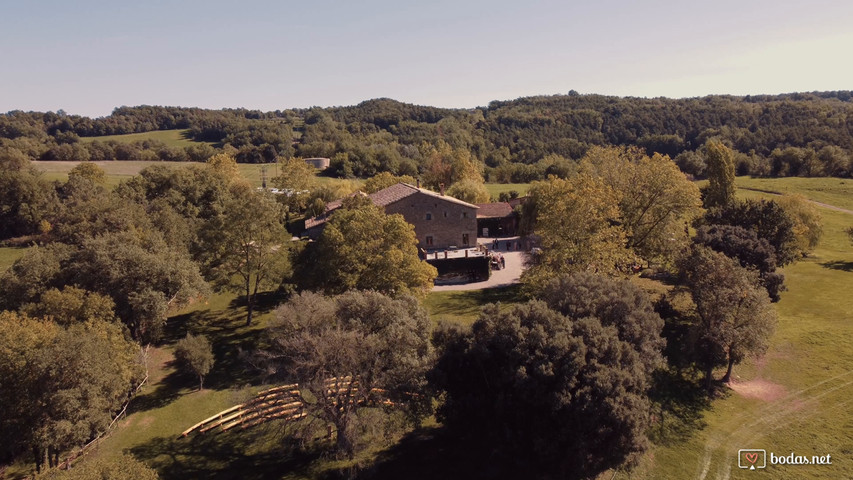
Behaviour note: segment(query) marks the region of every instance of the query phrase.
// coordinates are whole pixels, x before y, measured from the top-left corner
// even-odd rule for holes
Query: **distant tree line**
[[[485,179],[496,182],[527,182],[570,173],[573,163],[594,146],[640,146],[650,155],[658,153],[672,157],[684,171],[698,177],[705,176],[705,144],[710,140],[720,140],[735,152],[736,173],[763,176],[851,176],[853,93],[846,91],[736,97],[728,95],[683,99],[617,97],[577,94],[530,97],[507,101],[492,101],[488,106],[469,109],[448,109],[406,104],[388,99],[369,100],[355,106],[280,110],[270,112],[242,109],[207,110],[196,108],[144,106],[116,108],[111,115],[95,119],[67,114],[13,111],[0,116],[0,144],[20,150],[32,159],[85,160],[113,159],[195,161],[213,154],[202,146],[195,150],[169,148],[154,142],[140,142],[131,146],[108,142],[79,142],[80,138],[184,128],[191,139],[215,144],[219,148],[234,148],[238,162],[263,163],[292,156],[333,158],[331,175],[366,178],[381,172],[415,176],[427,169],[429,150],[441,142],[472,157],[482,167]]]

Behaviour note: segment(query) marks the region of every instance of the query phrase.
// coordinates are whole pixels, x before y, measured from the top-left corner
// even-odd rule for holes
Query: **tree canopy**
[[[485,308],[470,332],[444,333],[440,336],[441,347],[434,382],[444,392],[444,402],[439,409],[440,418],[453,434],[468,439],[472,456],[498,466],[498,470],[530,477],[591,478],[609,468],[632,464],[647,447],[645,430],[649,424],[648,374],[641,354],[633,343],[621,339],[616,326],[607,326],[596,317],[571,318],[549,308],[544,302],[536,301],[503,309],[495,305]]]
[[[294,281],[302,289],[323,291],[330,294],[342,293],[348,290],[373,290],[391,295],[412,294],[419,296],[425,295],[437,274],[435,268],[420,259],[417,250],[417,241],[413,227],[400,214],[388,215],[379,207],[355,197],[344,200],[344,205],[332,214],[317,242],[306,247],[295,261]]]
[[[312,293],[303,293],[293,297],[275,311],[276,322],[267,331],[269,348],[260,353],[269,373],[300,384],[300,396],[310,415],[336,427],[338,453],[352,456],[357,447],[359,416],[372,409],[382,411],[385,417],[393,412],[403,413],[411,421],[431,412],[431,399],[426,394],[426,374],[432,362],[432,350],[430,342],[431,322],[424,310],[413,297],[391,298],[376,292],[349,292],[335,297],[327,297]]]

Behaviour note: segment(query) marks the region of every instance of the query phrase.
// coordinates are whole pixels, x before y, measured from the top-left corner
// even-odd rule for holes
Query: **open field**
[[[201,143],[206,143],[213,146],[216,142],[198,142],[191,139],[187,136],[188,130],[159,130],[155,131],[130,134],[89,137],[81,137],[80,141],[84,143],[90,143],[94,141],[106,142],[109,141],[114,141],[122,143],[132,143],[140,141],[151,140],[159,141],[170,147],[183,147],[195,145]]]
[[[510,183],[506,184],[490,183],[485,184],[486,189],[491,196],[497,199],[500,193],[514,191],[518,192],[520,196],[524,196],[527,192],[530,186],[530,183]]]
[[[838,207],[853,210],[853,179],[845,179],[828,177],[818,178],[793,177],[782,179],[756,178],[751,177],[737,177],[737,186],[742,187],[781,193],[799,193],[815,201],[824,203]]]
[[[0,273],[11,267],[14,262],[23,255],[26,250],[25,248],[11,247],[0,247]]]
[[[646,479],[671,478],[683,479],[752,478],[755,474],[737,467],[737,450],[748,448],[762,449],[780,455],[832,455],[834,465],[812,466],[801,465],[787,466],[767,465],[767,472],[774,478],[853,478],[853,336],[853,297],[848,293],[853,281],[853,248],[843,230],[853,224],[853,215],[822,209],[825,233],[821,244],[812,256],[784,269],[788,290],[777,305],[780,320],[769,351],[764,358],[736,367],[734,389],[724,398],[716,400],[701,420],[706,427],[684,438],[656,445],[635,472],[618,474],[616,478]],[[829,199],[818,194],[821,183],[826,184],[839,179],[782,179],[760,183],[769,190],[802,193],[812,199],[825,202]],[[756,192],[741,192],[747,197],[754,198],[767,195]],[[846,195],[853,195],[853,182],[847,182]],[[845,195],[843,190],[832,195]],[[753,182],[743,182],[752,188]]]

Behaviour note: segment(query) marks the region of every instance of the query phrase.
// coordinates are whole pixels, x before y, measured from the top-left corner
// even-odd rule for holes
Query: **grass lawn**
[[[515,184],[511,183],[507,184],[491,183],[486,183],[485,185],[486,189],[491,196],[497,199],[500,193],[514,191],[518,192],[520,196],[524,196],[530,188],[530,183],[517,183]]]
[[[831,178],[833,177],[817,178],[793,177],[781,179],[742,177],[738,177],[735,184],[741,187],[783,193],[799,193],[813,200],[839,207],[853,210],[853,179]]]
[[[472,324],[478,317],[483,306],[490,303],[514,304],[524,301],[520,285],[480,290],[430,292],[423,303],[435,323],[442,320],[467,325]]]
[[[216,142],[198,142],[191,139],[188,135],[189,130],[159,130],[157,131],[129,134],[91,137],[81,137],[80,141],[84,143],[90,143],[96,141],[104,142],[109,141],[114,141],[122,143],[131,143],[139,141],[151,140],[155,140],[163,143],[170,147],[183,147],[195,145],[201,143],[206,143],[213,146]]]
[[[20,247],[0,247],[0,272],[7,270],[17,259],[24,255],[26,248]]]
[[[768,352],[762,359],[749,361],[735,368],[736,390],[715,401],[702,418],[705,428],[677,441],[656,446],[643,460],[639,468],[629,473],[620,472],[615,478],[630,479],[689,478],[752,478],[756,473],[737,468],[737,450],[748,448],[762,449],[780,455],[833,455],[833,465],[814,466],[798,465],[791,466],[767,465],[768,478],[796,479],[803,478],[853,478],[853,404],[853,297],[849,293],[853,280],[853,248],[843,230],[853,223],[853,216],[821,208],[825,233],[822,242],[812,256],[784,269],[788,290],[777,305],[779,324]],[[799,192],[818,201],[828,201],[817,197],[811,189],[800,190],[801,179],[783,179],[770,182],[768,190]],[[748,197],[759,197],[761,193],[740,191]],[[848,182],[849,194],[853,194],[853,182]]]

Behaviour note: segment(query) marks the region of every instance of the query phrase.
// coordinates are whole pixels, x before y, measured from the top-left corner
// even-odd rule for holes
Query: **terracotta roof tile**
[[[494,203],[476,204],[479,208],[477,212],[477,218],[501,218],[509,216],[513,213],[513,209],[508,202],[500,202],[498,203]]]

